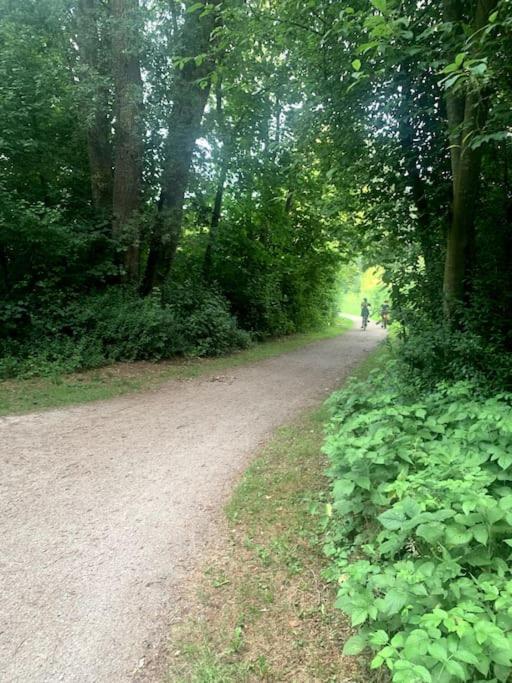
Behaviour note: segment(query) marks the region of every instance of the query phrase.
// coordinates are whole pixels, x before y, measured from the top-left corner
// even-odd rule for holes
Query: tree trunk
[[[465,297],[471,257],[471,248],[475,241],[475,214],[480,188],[481,149],[472,149],[471,144],[474,133],[479,130],[485,121],[487,110],[483,93],[475,89],[468,90],[463,98],[457,93],[447,92],[447,109],[452,169],[452,220],[448,230],[443,283],[444,305],[445,317],[452,322],[456,319],[455,312]],[[477,0],[473,29],[477,32],[486,25],[490,13],[496,6],[498,0]],[[454,0],[444,0],[444,10],[446,21],[462,23],[462,18],[459,14],[459,4]]]
[[[228,136],[222,103],[222,80],[220,77],[217,83],[215,92],[216,102],[216,115],[219,132],[223,145],[221,156],[220,169],[211,217],[209,235],[203,263],[203,273],[207,281],[210,281],[213,263],[213,253],[215,248],[221,216],[224,188],[227,176],[231,151],[231,141]]]
[[[227,149],[223,149],[223,155],[217,186],[211,218],[208,242],[205,252],[203,268],[203,272],[206,280],[210,282],[213,263],[213,254],[217,243],[218,229],[220,223],[224,190],[229,164],[229,154]]]
[[[181,235],[184,201],[196,139],[199,137],[201,121],[210,89],[210,76],[214,63],[211,54],[211,39],[217,16],[216,8],[221,0],[212,0],[206,10],[203,6],[187,14],[181,33],[180,50],[176,53],[185,60],[175,79],[173,105],[169,119],[161,191],[158,209],[158,216],[154,226],[146,268],[141,290],[144,295],[149,294],[154,287],[162,284],[170,272]],[[191,7],[196,3],[188,3]]]
[[[141,206],[141,193],[143,154],[143,92],[139,56],[140,52],[139,7],[138,0],[112,0],[112,53],[115,96],[115,117],[113,204],[113,235],[127,245],[124,257],[127,278],[133,280],[138,277],[139,267],[139,233],[137,223]]]
[[[421,177],[418,165],[418,157],[414,143],[415,134],[413,122],[410,114],[412,103],[411,89],[407,78],[404,78],[402,85],[402,114],[399,125],[399,135],[402,151],[404,155],[404,167],[407,174],[407,184],[410,185],[412,197],[417,213],[417,232],[427,273],[432,273],[434,269],[433,263],[437,255],[435,251],[435,230],[429,208],[424,181]]]
[[[100,21],[102,10],[100,0],[79,0],[77,7],[77,41],[82,68],[80,77],[83,87],[84,95],[87,142],[93,207],[105,217],[110,217],[112,206],[112,152],[110,136],[111,124],[108,101],[109,97],[108,78],[103,52],[104,48],[100,34]]]

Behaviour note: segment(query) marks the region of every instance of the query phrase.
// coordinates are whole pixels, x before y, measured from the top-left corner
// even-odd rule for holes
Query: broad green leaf
[[[383,630],[379,630],[372,633],[369,637],[369,641],[372,645],[382,647],[388,642],[389,638],[387,633]]]
[[[428,646],[428,651],[430,655],[439,661],[443,662],[447,660],[448,656],[448,652],[444,641],[435,641]]]
[[[423,524],[419,525],[416,530],[416,535],[420,537],[425,539],[427,542],[432,544],[437,542],[443,537],[445,528],[444,525],[439,522],[430,522],[432,523]]]
[[[205,6],[203,2],[196,2],[186,9],[187,13],[191,14],[199,10],[204,8],[204,6]]]
[[[471,540],[472,536],[472,532],[461,526],[455,525],[447,525],[445,532],[445,537],[447,545],[455,546],[467,544]]]
[[[351,625],[354,627],[359,625],[365,622],[368,617],[368,611],[362,608],[358,608],[351,612]]]
[[[400,509],[392,508],[379,515],[378,519],[384,528],[391,530],[399,530],[402,526],[406,519],[405,515]]]
[[[393,589],[384,596],[381,604],[381,608],[383,612],[390,616],[396,614],[407,604],[409,597],[408,593],[397,589]]]
[[[456,658],[463,662],[474,665],[478,665],[480,660],[476,655],[468,650],[459,649],[453,654]]]
[[[384,13],[387,11],[387,0],[371,0],[372,5],[378,10]]]
[[[478,525],[473,528],[473,533],[475,540],[484,545],[486,545],[488,540],[488,531],[486,525]]]
[[[467,680],[466,673],[464,667],[460,663],[453,660],[448,660],[445,664],[446,670],[451,674],[460,680],[464,681]]]
[[[348,479],[340,479],[335,482],[333,489],[333,495],[335,500],[345,498],[349,496],[353,492],[355,487],[355,483]]]
[[[360,634],[353,636],[347,640],[343,648],[343,655],[356,655],[360,653],[364,650],[367,645],[367,640],[366,636]]]

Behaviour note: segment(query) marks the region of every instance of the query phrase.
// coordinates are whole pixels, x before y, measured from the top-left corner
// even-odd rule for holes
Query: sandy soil
[[[373,324],[366,333],[355,329],[338,338],[319,342],[275,358],[235,369],[223,376],[168,383],[153,391],[71,408],[0,419],[0,681],[7,683],[118,683],[139,679],[149,651],[159,648],[167,626],[186,607],[180,600],[180,588],[219,528],[219,512],[232,487],[254,453],[274,428],[311,406],[319,403],[385,334]]]

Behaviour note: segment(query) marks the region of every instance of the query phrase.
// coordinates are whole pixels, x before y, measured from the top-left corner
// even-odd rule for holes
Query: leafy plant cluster
[[[512,389],[512,359],[509,353],[503,353],[503,337],[499,334],[487,339],[469,326],[463,325],[459,328],[452,329],[441,321],[430,321],[425,315],[409,315],[406,338],[396,347],[397,368],[402,376],[407,376],[409,384],[414,383],[420,390],[432,388],[441,381],[470,381],[489,390]]]
[[[154,296],[142,299],[130,289],[118,287],[84,297],[75,297],[66,303],[43,309],[40,315],[31,315],[29,333],[17,338],[11,335],[0,341],[0,377],[47,375],[96,367],[116,361],[157,360],[179,355],[212,356],[247,347],[251,342],[250,334],[239,328],[235,319],[230,313],[226,300],[219,294],[191,284],[173,288],[168,295],[171,301],[162,303],[159,291]]]
[[[457,681],[507,681],[512,671],[512,574],[510,567],[512,536],[512,394],[484,395],[472,381],[439,386],[433,391],[422,396],[393,381],[397,369],[393,367],[366,383],[354,383],[331,398],[332,413],[325,449],[329,457],[333,496],[326,550],[332,561],[329,576],[339,583],[337,606],[349,616],[358,633],[345,643],[345,654],[372,651],[371,668],[388,667],[394,683],[451,683]]]

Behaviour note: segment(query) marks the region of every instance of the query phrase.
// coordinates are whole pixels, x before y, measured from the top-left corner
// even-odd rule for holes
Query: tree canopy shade
[[[220,335],[222,350],[242,342],[237,325],[256,335],[285,333],[325,323],[333,314],[340,265],[362,255],[366,265],[382,265],[393,292],[395,313],[411,328],[430,323],[470,332],[498,349],[510,349],[512,210],[510,179],[512,12],[510,0],[355,0],[347,4],[329,0],[210,0],[206,2],[145,0],[0,0],[0,308],[2,373],[37,372],[74,353],[72,367],[94,365],[115,358],[159,357],[198,348],[196,341]]]

